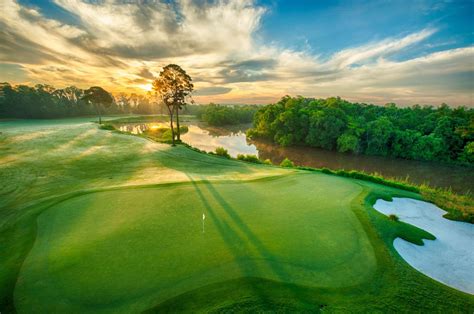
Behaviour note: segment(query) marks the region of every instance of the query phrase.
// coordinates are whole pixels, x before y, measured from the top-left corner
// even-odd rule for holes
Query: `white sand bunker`
[[[413,267],[424,274],[436,280],[456,289],[469,293],[474,295],[474,225],[467,223],[448,220],[442,217],[446,212],[433,204],[408,198],[393,198],[392,202],[377,200],[373,208],[386,215],[394,214],[398,216],[400,220],[420,228],[434,235],[437,240],[424,240],[424,246],[419,246],[398,238],[394,240],[394,247],[403,258]]]

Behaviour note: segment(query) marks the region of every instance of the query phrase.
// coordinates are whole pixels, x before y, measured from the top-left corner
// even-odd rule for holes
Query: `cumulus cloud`
[[[139,76],[146,79],[153,79],[155,78],[154,74],[150,72],[150,70],[146,68],[142,68],[137,74]]]
[[[195,99],[200,102],[245,102],[250,103],[275,101],[284,94],[298,94],[315,97],[341,96],[352,100],[382,103],[393,101],[404,103],[448,103],[473,105],[472,91],[474,87],[472,79],[474,48],[468,47],[435,52],[411,59],[397,60],[396,55],[414,47],[426,46],[431,36],[437,32],[437,28],[429,28],[344,49],[324,58],[310,50],[290,49],[275,43],[262,42],[258,32],[267,10],[252,0],[189,0],[140,2],[111,0],[104,1],[52,0],[72,18],[58,20],[44,15],[40,9],[22,5],[14,0],[0,0],[3,12],[0,16],[0,63],[17,65],[28,82],[43,82],[57,86],[74,85],[81,87],[100,85],[114,92],[137,92],[148,86],[163,66],[169,63],[178,63],[193,77],[197,91]],[[0,81],[15,80],[20,76],[10,72],[0,73]]]
[[[199,2],[199,5],[193,1],[185,0],[174,3],[163,3],[155,1],[135,3],[129,2],[109,1],[97,3],[74,0],[55,0],[56,4],[77,16],[88,33],[95,39],[93,48],[116,56],[128,58],[138,58],[150,60],[161,58],[210,53],[215,51],[228,52],[240,49],[250,49],[252,42],[251,36],[259,24],[259,20],[265,9],[251,5],[252,1],[241,0],[209,2]]]

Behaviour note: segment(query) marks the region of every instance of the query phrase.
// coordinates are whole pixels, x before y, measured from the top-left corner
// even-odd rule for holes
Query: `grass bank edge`
[[[326,168],[316,168],[304,166],[298,166],[286,157],[280,165],[272,165],[268,159],[263,161],[252,155],[238,155],[237,158],[233,158],[221,152],[210,152],[207,154],[217,155],[226,158],[246,162],[264,165],[270,165],[278,167],[291,168],[306,171],[321,172],[321,173],[371,182],[419,194],[424,201],[430,202],[447,211],[443,217],[451,220],[471,223],[474,224],[474,198],[469,194],[461,195],[455,193],[449,189],[434,188],[425,184],[417,185],[404,181],[386,178],[379,174],[370,174],[362,171],[352,170],[333,170]],[[189,145],[184,142],[184,146],[199,152],[206,153]],[[217,148],[221,151],[221,148]]]
[[[416,193],[420,194],[423,200],[434,204],[447,212],[443,217],[451,220],[471,223],[474,224],[474,198],[469,194],[462,195],[454,193],[453,191],[449,189],[433,188],[425,184],[417,185],[408,182],[386,178],[378,174],[369,174],[364,172],[352,170],[351,171],[341,170],[333,170],[325,168],[318,169],[307,167],[298,167],[296,168],[312,171],[317,171],[332,175],[352,178],[375,183]]]

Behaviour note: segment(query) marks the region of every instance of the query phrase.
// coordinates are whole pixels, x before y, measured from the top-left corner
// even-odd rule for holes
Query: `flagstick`
[[[203,212],[202,221],[202,232],[204,233],[205,232],[204,227],[205,216]]]

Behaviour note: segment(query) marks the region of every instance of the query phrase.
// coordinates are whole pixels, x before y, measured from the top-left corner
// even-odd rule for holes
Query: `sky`
[[[193,78],[195,87],[194,100],[199,103],[272,103],[286,95],[322,98],[338,96],[351,101],[381,104],[392,102],[402,105],[423,104],[438,105],[442,103],[474,107],[474,1],[450,0],[437,1],[421,0],[328,1],[244,0],[81,1],[77,0],[0,0],[0,80],[16,84],[48,84],[61,88],[72,85],[82,88],[99,85],[114,93],[146,93],[151,87],[151,83],[165,65],[176,62]]]

